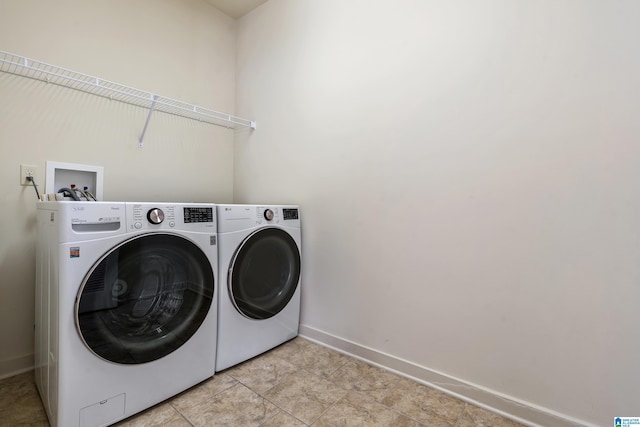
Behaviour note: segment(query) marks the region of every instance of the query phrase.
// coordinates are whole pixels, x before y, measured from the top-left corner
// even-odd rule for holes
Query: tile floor
[[[404,426],[469,427],[473,426],[514,427],[520,424],[454,398],[428,387],[349,357],[299,337],[258,357],[217,374],[212,378],[146,411],[118,423],[117,427],[166,426],[178,427],[201,426],[325,427],[346,426]],[[33,371],[0,381],[0,426],[49,426],[33,380]]]

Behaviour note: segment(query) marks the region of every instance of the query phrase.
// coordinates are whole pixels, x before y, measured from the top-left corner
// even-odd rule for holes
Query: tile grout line
[[[215,372],[209,379],[202,382],[186,390],[171,398],[168,402],[171,407],[193,427],[196,427],[194,423],[190,420],[186,414],[185,414],[178,408],[174,405],[174,401],[178,395],[185,395],[189,393],[196,387],[201,387],[204,383],[209,381],[213,381],[215,376]],[[233,377],[227,374],[222,374],[229,376],[237,382],[227,387],[220,390],[210,396],[211,397],[215,396],[224,392],[230,389],[239,383],[239,381]]]
[[[310,427],[312,426],[320,420],[329,410],[335,406],[340,402],[347,396],[345,395],[332,404],[323,411],[311,424],[309,424]]]
[[[186,421],[190,426],[195,427],[195,426],[188,417],[184,414],[177,408],[173,405],[173,402],[169,402],[169,405]]]
[[[277,386],[280,383],[293,374],[300,371],[305,370],[305,369],[297,365],[293,364],[296,368],[296,371],[291,372],[281,377],[268,389],[263,392],[258,391],[253,389],[250,385],[243,382],[240,378],[236,377],[231,374],[226,374],[251,391],[260,397],[264,400],[270,403],[275,406],[278,410],[287,414],[303,424],[308,427],[312,425],[306,423],[287,410],[283,408],[278,404],[264,395]],[[264,425],[267,421],[277,416],[279,414],[277,413],[267,419],[259,425]],[[287,360],[279,356],[275,356],[279,359],[291,363]],[[245,361],[235,366],[238,366],[249,361]],[[308,372],[311,374],[316,375],[310,372]],[[233,367],[228,368],[232,369]]]
[[[278,381],[273,384],[273,386],[263,392],[259,392],[252,389],[249,385],[244,383],[238,378],[229,375],[258,395],[265,400],[272,404],[280,410],[291,416],[306,426],[311,426],[315,423],[331,408],[343,399],[346,395],[337,400],[326,408],[322,413],[309,424],[303,421],[287,410],[283,408],[278,404],[264,395],[267,393],[292,375],[298,372],[303,371],[315,377],[320,380],[325,380],[338,387],[348,393],[348,391],[339,385],[330,380],[329,377],[350,362],[347,360],[325,377],[309,370],[305,367],[299,365],[279,356],[275,356],[279,359],[292,364],[297,368],[296,371],[287,374],[278,379]]]
[[[276,387],[282,381],[293,374],[304,369],[298,367],[296,371],[290,373],[281,378],[282,380],[275,384],[267,390],[262,393],[256,391],[247,385],[243,383],[241,383],[259,396],[266,401],[272,404],[281,411],[289,415],[297,420],[307,427],[311,426],[313,424],[308,424],[300,419],[296,416],[287,410],[283,408],[278,404],[264,395],[269,391]],[[278,414],[274,414],[274,418],[275,416]]]

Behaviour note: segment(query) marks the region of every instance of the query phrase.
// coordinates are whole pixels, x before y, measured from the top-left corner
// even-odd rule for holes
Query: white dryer
[[[298,206],[218,205],[218,242],[220,289],[218,312],[218,343],[216,357],[216,371],[220,371],[258,355],[297,336],[299,324],[300,308],[301,232]]]
[[[213,204],[129,203],[117,202],[39,202],[37,212],[37,243],[35,345],[36,383],[52,427],[105,426],[132,415],[166,399],[212,376],[216,370],[214,362],[217,332],[217,244],[216,210]]]

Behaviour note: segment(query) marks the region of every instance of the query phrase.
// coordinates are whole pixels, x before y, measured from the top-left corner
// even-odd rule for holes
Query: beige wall
[[[542,423],[609,425],[614,416],[637,413],[640,393],[640,325],[636,312],[640,298],[640,119],[640,49],[640,3],[633,1],[490,1],[272,0],[238,22],[237,109],[258,121],[258,131],[238,137],[235,149],[235,201],[298,203],[302,206],[304,252],[302,329],[353,348],[361,349],[469,384],[458,392],[469,397],[475,390],[501,397],[515,413],[520,405],[540,411]]]
[[[0,203],[3,207],[0,251],[0,377],[33,365],[35,194],[32,188],[19,186],[19,163],[39,165],[41,173],[40,189],[44,189],[45,164],[47,160],[104,166],[104,196],[106,200],[232,202],[233,180],[233,132],[224,128],[159,113],[152,116],[142,150],[137,147],[148,112],[139,108],[0,72]],[[200,0],[154,0],[91,2],[72,0],[45,2],[33,0],[1,0],[0,5],[0,49],[198,105],[229,113],[234,113],[235,45],[235,21]]]

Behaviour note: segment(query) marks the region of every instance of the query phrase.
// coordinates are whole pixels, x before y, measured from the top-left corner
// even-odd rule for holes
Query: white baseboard
[[[0,379],[4,379],[33,369],[34,367],[34,353],[23,355],[23,356],[12,358],[13,359],[0,360]]]
[[[299,334],[303,337],[327,347],[414,380],[439,390],[460,399],[504,416],[526,425],[532,426],[559,427],[598,427],[593,424],[578,420],[557,412],[495,391],[478,385],[461,380],[379,351],[333,335],[306,325],[300,325]]]

